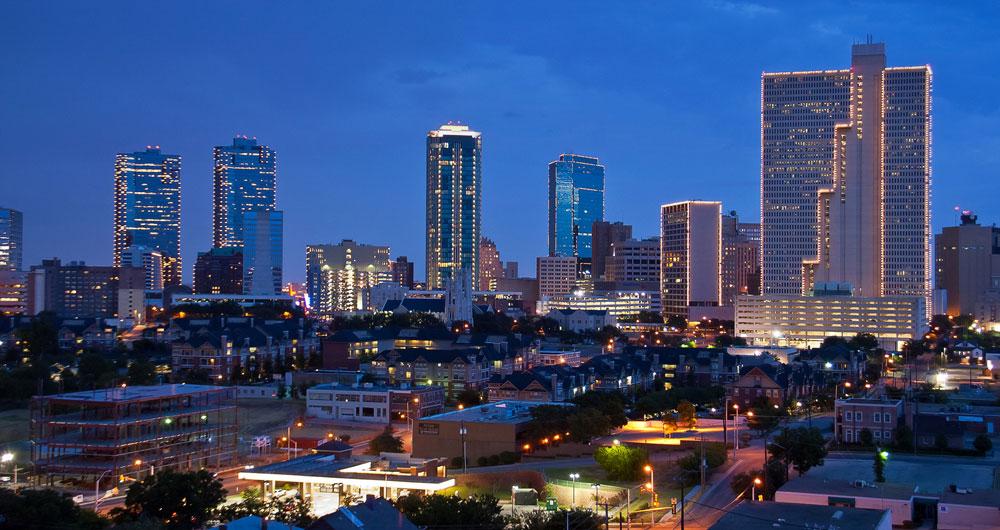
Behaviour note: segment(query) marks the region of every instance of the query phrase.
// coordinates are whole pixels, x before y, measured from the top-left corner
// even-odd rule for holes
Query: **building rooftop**
[[[842,405],[876,405],[895,406],[901,403],[901,400],[895,399],[880,399],[858,398],[849,398],[847,399],[838,399],[835,404]]]
[[[734,508],[709,528],[713,530],[766,530],[788,528],[839,528],[856,530],[875,529],[879,528],[880,524],[888,515],[887,511],[816,505],[797,504],[776,502],[744,502]]]
[[[94,390],[42,396],[37,397],[47,399],[52,399],[64,401],[95,402],[119,402],[154,399],[211,392],[222,392],[230,389],[231,387],[214,386],[210,385],[176,384],[169,385],[116,387],[108,389]]]
[[[920,489],[911,484],[885,482],[876,484],[869,482],[864,486],[857,486],[851,481],[847,479],[830,479],[807,475],[796,478],[779,488],[779,492],[807,493],[838,496],[885,498],[891,499],[910,500]],[[939,492],[924,492],[923,495],[935,495]]]
[[[508,400],[494,403],[489,403],[421,418],[421,421],[440,421],[478,423],[518,423],[525,422],[531,419],[531,409],[543,405],[550,405],[573,406],[567,403],[544,403]]]

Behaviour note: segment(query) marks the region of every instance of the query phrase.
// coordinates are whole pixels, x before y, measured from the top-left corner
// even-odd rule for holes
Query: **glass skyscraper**
[[[214,147],[213,229],[213,246],[217,248],[226,247],[242,247],[244,239],[243,228],[244,213],[252,211],[270,211],[276,209],[276,159],[275,152],[267,146],[258,145],[257,139],[239,136],[233,139],[232,145]]]
[[[244,294],[255,295],[272,295],[281,294],[282,284],[283,236],[283,212],[274,210],[256,210],[243,213],[241,224],[243,228],[243,263],[244,267],[243,284]]]
[[[605,167],[600,164],[597,157],[572,154],[564,154],[549,164],[549,202],[548,247],[550,256],[577,257],[582,267],[589,270],[592,256],[592,227],[594,222],[604,220]]]
[[[118,154],[115,159],[114,246],[113,262],[115,266],[122,266],[122,254],[128,247],[137,246],[158,251],[162,254],[163,269],[162,274],[164,285],[168,286],[181,284],[180,230],[181,220],[181,199],[180,180],[181,156],[163,154],[158,146],[148,146],[145,151]]]
[[[22,212],[13,209],[0,207],[0,270],[21,270],[22,265],[23,217]]]
[[[481,232],[482,146],[481,134],[463,125],[447,124],[427,133],[426,175],[427,179],[426,198],[426,270],[428,287],[432,289],[442,288],[447,280],[458,277],[461,270],[465,269],[470,272],[472,284],[478,286],[479,274],[479,243]]]

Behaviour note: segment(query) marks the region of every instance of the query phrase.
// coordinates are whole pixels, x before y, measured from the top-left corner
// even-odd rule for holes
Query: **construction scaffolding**
[[[143,478],[162,469],[191,470],[206,468],[218,469],[236,462],[238,429],[236,389],[232,387],[178,384],[170,385],[125,387],[34,397],[31,404],[31,426],[32,458],[37,478],[45,477],[48,483],[69,478],[97,480],[106,475],[121,481]]]

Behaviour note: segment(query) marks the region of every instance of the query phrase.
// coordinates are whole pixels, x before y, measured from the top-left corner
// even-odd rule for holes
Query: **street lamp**
[[[599,510],[600,498],[599,496],[600,492],[600,483],[594,483],[592,487],[595,489],[595,507],[594,512],[599,514]]]
[[[760,478],[756,477],[753,479],[752,486],[752,491],[751,502],[755,502],[756,500],[756,487],[762,485],[762,481]]]
[[[0,455],[0,462],[7,464],[11,463],[14,459],[14,454],[8,451]],[[17,473],[18,469],[15,463],[13,471],[13,484],[16,489],[17,486]]]
[[[94,512],[98,514],[99,505],[100,501],[99,494],[99,486],[100,482],[107,474],[112,472],[112,469],[108,469],[103,472],[95,482],[95,491]]]
[[[512,516],[514,516],[515,515],[515,511],[516,493],[518,489],[518,485],[512,485],[511,496],[511,500]]]
[[[464,421],[460,422],[459,433],[461,437],[462,441],[463,461],[463,473],[467,473],[467,449],[466,436],[468,431],[464,424]]]
[[[736,457],[739,447],[739,404],[735,403],[734,402],[733,407],[735,411],[733,428],[734,434],[734,460]]]
[[[569,473],[569,477],[572,481],[572,497],[571,506],[575,508],[575,487],[577,479],[580,477],[579,473]]]

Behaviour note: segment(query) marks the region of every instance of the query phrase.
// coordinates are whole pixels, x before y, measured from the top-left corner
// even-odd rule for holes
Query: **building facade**
[[[139,268],[144,271],[145,289],[148,290],[158,291],[163,289],[165,285],[164,273],[165,271],[165,263],[171,262],[170,258],[165,259],[161,251],[138,245],[131,245],[123,250],[121,254],[121,266],[125,266]]]
[[[115,161],[114,235],[114,266],[122,266],[122,255],[128,247],[138,246],[158,251],[162,254],[162,275],[164,285],[181,285],[180,227],[181,223],[181,195],[180,182],[181,156],[162,153],[159,146],[148,146],[145,151],[117,154]]]
[[[884,43],[854,44],[851,69],[762,74],[762,295],[794,295],[808,292],[813,281],[850,282],[860,296],[918,296],[926,299],[930,294],[930,174],[931,72],[929,67],[886,67]]]
[[[839,443],[855,444],[863,441],[862,431],[867,430],[872,433],[872,440],[876,446],[892,443],[894,439],[895,430],[903,421],[904,408],[902,400],[891,400],[856,398],[838,399],[835,403],[834,426],[834,439]]]
[[[409,261],[406,256],[399,256],[393,261],[389,263],[392,276],[392,281],[408,289],[414,289],[414,263]]]
[[[26,313],[28,308],[28,272],[13,270],[0,270],[0,316],[7,316],[18,315]]]
[[[0,207],[0,270],[22,270],[23,264],[23,213],[13,209]]]
[[[537,258],[538,295],[540,299],[549,296],[561,295],[573,292],[576,286],[578,266],[578,258],[570,256],[550,256]]]
[[[194,292],[206,294],[243,294],[243,254],[241,248],[233,247],[222,247],[199,253],[194,268]]]
[[[721,203],[708,201],[685,201],[661,206],[661,251],[660,266],[661,302],[665,316],[687,316],[689,307],[718,307],[722,305],[721,280],[722,245],[721,240]]]
[[[369,307],[364,298],[370,288],[380,283],[399,279],[405,281],[406,277],[400,277],[390,270],[390,247],[384,246],[361,244],[351,240],[343,240],[339,244],[309,245],[306,250],[306,288],[314,311],[322,315],[327,315],[340,311],[354,311]],[[404,259],[403,264],[412,265]],[[412,276],[412,267],[408,271]]]
[[[601,165],[597,157],[572,154],[564,154],[549,164],[549,231],[548,236],[550,256],[577,257],[582,270],[589,274],[592,260],[592,230],[594,222],[604,221],[605,166]]]
[[[473,283],[479,285],[479,243],[481,235],[482,153],[482,134],[463,125],[447,124],[427,133],[426,169],[426,263],[427,285],[429,289],[440,289],[445,281],[458,275],[459,270],[467,269],[471,272]]]
[[[255,295],[273,295],[282,293],[283,273],[283,212],[276,210],[253,210],[244,212],[241,225],[243,241],[242,249],[243,257],[243,284],[244,294]]]
[[[41,265],[31,267],[28,277],[28,310],[31,315],[44,311],[53,311],[60,317],[77,318],[110,318],[118,316],[125,318],[135,311],[142,309],[144,304],[141,298],[135,300],[143,290],[145,279],[144,270],[131,267],[89,266],[82,262],[70,262],[64,265],[56,258],[42,261]],[[125,314],[118,315],[121,308],[119,301],[120,289],[127,290],[126,296],[133,298],[133,303],[127,305]]]
[[[495,290],[498,279],[504,276],[504,268],[496,245],[494,241],[486,237],[481,237],[479,247],[479,266],[480,274],[478,286],[478,290],[483,291]]]
[[[975,215],[967,212],[962,214],[960,226],[945,227],[935,237],[936,289],[943,289],[946,293],[947,313],[954,316],[965,314],[975,314],[978,304],[990,298],[987,293],[991,291],[1000,291],[1000,228],[993,226],[980,226]]]
[[[592,276],[595,281],[605,279],[606,273],[607,261],[613,254],[613,245],[617,243],[632,240],[633,226],[619,222],[596,221],[592,227]]]
[[[920,338],[926,330],[926,310],[921,297],[853,297],[847,291],[833,295],[805,296],[744,295],[737,298],[735,331],[738,336],[745,337],[750,345],[766,345],[804,347],[819,347],[827,336],[837,336],[849,339],[859,333],[871,333],[879,340],[881,347],[891,351],[897,351],[905,341]]]
[[[217,248],[226,247],[244,247],[244,213],[252,211],[270,211],[276,209],[276,153],[268,147],[257,143],[256,137],[236,136],[231,145],[215,147],[213,151],[214,165],[213,210],[213,246]]]
[[[606,267],[603,281],[595,281],[595,289],[599,284],[605,288],[620,289],[659,290],[661,261],[659,238],[654,237],[639,241],[630,239],[621,241],[616,241],[611,244],[611,255],[606,257]]]

